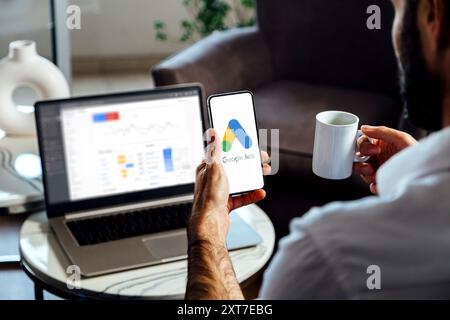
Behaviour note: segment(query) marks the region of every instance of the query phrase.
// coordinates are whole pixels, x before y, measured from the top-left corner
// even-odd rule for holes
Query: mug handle
[[[355,153],[354,162],[361,163],[368,161],[371,157],[372,156],[360,156],[356,154]],[[356,140],[357,140],[362,136],[364,135],[361,130],[359,130],[357,131]],[[373,143],[371,142],[373,141],[370,137],[369,140],[369,142]],[[359,152],[358,149],[357,152]]]

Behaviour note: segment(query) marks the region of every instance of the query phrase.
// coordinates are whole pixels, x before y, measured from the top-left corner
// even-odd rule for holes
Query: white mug
[[[362,157],[357,154],[356,145],[357,139],[363,134],[358,130],[359,124],[359,118],[351,113],[339,111],[326,111],[319,113],[316,117],[316,124],[314,145],[313,158],[313,171],[317,176],[328,179],[339,180],[349,178],[352,174],[354,162],[366,162],[370,157]]]

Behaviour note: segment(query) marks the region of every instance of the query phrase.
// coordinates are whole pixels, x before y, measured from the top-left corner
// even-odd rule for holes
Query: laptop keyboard
[[[177,229],[181,228],[185,228],[192,209],[192,203],[185,203],[169,206],[141,209],[117,214],[77,220],[67,222],[68,227],[74,236],[80,246],[92,245],[127,238]]]

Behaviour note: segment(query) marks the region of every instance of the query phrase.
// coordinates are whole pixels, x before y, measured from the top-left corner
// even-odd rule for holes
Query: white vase
[[[34,114],[27,114],[18,110],[13,100],[13,94],[16,89],[20,87],[29,87],[33,89],[41,100],[45,100],[62,98],[66,98],[70,96],[70,91],[68,83],[61,71],[52,63],[48,60],[38,55],[36,48],[36,43],[32,41],[15,41],[10,44],[9,49],[9,55],[0,61],[0,128],[5,131],[8,135],[17,135],[24,136],[35,135],[36,131],[35,125]]]

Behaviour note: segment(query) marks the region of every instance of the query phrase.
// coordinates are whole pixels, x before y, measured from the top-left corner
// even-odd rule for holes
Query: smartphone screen
[[[254,108],[253,97],[250,92],[238,92],[234,93],[211,96],[208,100],[211,125],[216,131],[222,142],[221,146],[222,150],[220,159],[223,165],[229,181],[230,194],[234,195],[248,192],[262,188],[264,184],[260,153],[256,120]]]

